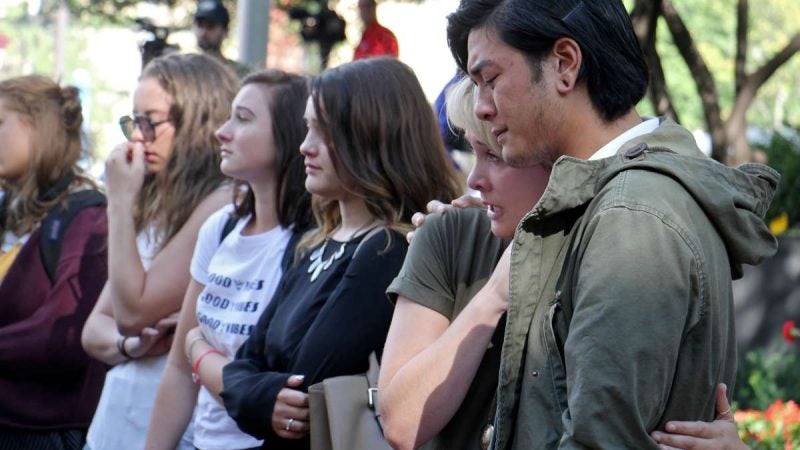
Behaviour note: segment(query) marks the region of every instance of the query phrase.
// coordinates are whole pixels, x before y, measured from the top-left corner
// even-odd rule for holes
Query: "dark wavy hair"
[[[151,60],[145,68],[139,79],[154,78],[169,95],[171,99],[169,116],[173,121],[175,129],[172,151],[163,170],[146,176],[144,184],[140,192],[134,218],[138,232],[151,223],[155,224],[160,236],[159,246],[163,246],[181,229],[199,203],[227,179],[220,171],[220,156],[215,132],[229,117],[231,104],[239,84],[237,76],[222,63],[212,57],[198,54],[172,54]]]
[[[250,74],[242,80],[242,85],[256,85],[269,92],[268,108],[272,122],[272,134],[275,146],[276,164],[276,180],[275,205],[279,222],[285,229],[292,225],[298,230],[308,229],[312,221],[311,206],[311,195],[306,190],[304,184],[305,178],[303,157],[298,150],[307,132],[307,126],[303,116],[309,94],[308,79],[302,76],[291,74],[275,69],[270,69]],[[235,217],[241,217],[255,213],[255,196],[247,183],[239,181],[234,191]]]
[[[453,56],[460,68],[467,72],[468,38],[471,31],[482,28],[495,31],[503,42],[526,55],[536,78],[540,71],[541,60],[551,49],[556,40],[563,37],[573,39],[580,47],[583,58],[578,81],[585,81],[591,101],[604,120],[611,122],[620,117],[636,105],[644,96],[648,81],[648,69],[628,14],[620,0],[461,0],[458,9],[448,17],[447,38]]]
[[[72,186],[97,186],[90,178],[86,176],[77,164],[82,152],[82,110],[78,89],[74,87],[62,87],[51,79],[36,74],[12,78],[0,82],[0,98],[8,110],[16,112],[31,127],[30,148],[32,153],[26,173],[18,180],[1,180],[0,187],[5,193],[1,209],[5,209],[5,220],[0,223],[0,236],[9,229],[19,236],[32,230],[51,208],[61,202],[65,202],[70,190],[69,188],[47,195],[49,191],[61,180],[73,174]]]
[[[459,195],[462,190],[455,172],[447,158],[432,109],[425,96],[417,78],[409,67],[393,58],[379,57],[352,62],[326,71],[312,80],[312,98],[317,118],[328,145],[337,175],[349,192],[363,199],[370,213],[381,221],[384,227],[402,232],[410,230],[410,219],[414,212],[424,211],[428,200],[437,199],[447,202]],[[340,222],[338,203],[315,197],[314,212],[319,228],[301,242],[301,248],[310,248],[324,240]]]

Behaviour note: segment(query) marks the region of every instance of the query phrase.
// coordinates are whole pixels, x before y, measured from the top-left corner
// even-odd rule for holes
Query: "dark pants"
[[[15,429],[0,428],[0,450],[81,450],[85,442],[87,429],[75,429],[48,431],[15,430]]]

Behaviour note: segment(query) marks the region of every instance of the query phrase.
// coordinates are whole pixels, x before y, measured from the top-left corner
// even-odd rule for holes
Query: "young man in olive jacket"
[[[640,117],[634,107],[646,91],[648,72],[627,13],[619,0],[462,0],[458,10],[449,17],[448,39],[456,61],[477,85],[476,115],[491,124],[506,161],[514,165],[553,164],[546,192],[518,227],[511,249],[509,291],[496,294],[508,299],[508,313],[500,367],[494,449],[583,448],[659,448],[648,434],[671,420],[714,420],[715,414],[714,386],[718,383],[734,384],[736,357],[731,279],[741,276],[741,264],[756,264],[775,253],[776,242],[762,221],[780,176],[766,166],[748,165],[733,170],[704,156],[688,131],[670,120]]]

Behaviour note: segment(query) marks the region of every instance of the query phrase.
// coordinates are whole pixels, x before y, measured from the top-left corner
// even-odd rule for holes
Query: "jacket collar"
[[[575,208],[592,200],[601,186],[597,186],[600,179],[607,181],[609,172],[615,174],[628,168],[623,166],[638,158],[646,150],[651,151],[656,150],[673,152],[698,157],[705,157],[697,146],[693,136],[687,130],[671,120],[660,118],[659,126],[654,132],[639,136],[623,144],[615,156],[596,160],[584,160],[567,156],[560,156],[553,166],[548,184],[539,201],[523,220],[523,224],[529,220],[540,220],[561,212]]]

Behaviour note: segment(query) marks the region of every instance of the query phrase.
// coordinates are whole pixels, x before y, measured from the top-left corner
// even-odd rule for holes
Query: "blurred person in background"
[[[79,449],[83,447],[87,429],[99,399],[106,368],[102,363],[89,357],[80,345],[80,332],[107,279],[106,250],[107,224],[103,198],[93,181],[77,166],[82,150],[81,128],[83,121],[78,89],[71,87],[62,87],[48,78],[32,75],[0,81],[0,186],[4,194],[0,203],[0,394],[0,449]],[[52,273],[43,255],[57,247]],[[99,201],[76,206],[81,200],[99,197]]]
[[[239,77],[245,77],[252,69],[236,61],[226,58],[221,51],[224,40],[228,37],[230,18],[228,10],[220,0],[201,0],[198,4],[194,19],[194,29],[197,45],[206,55],[214,57],[223,62],[230,68],[236,72]]]
[[[364,26],[360,42],[354,52],[353,60],[361,59],[378,56],[389,56],[397,58],[399,54],[399,49],[397,40],[393,32],[379,23],[377,19],[376,10],[376,0],[359,0],[358,3],[359,14]]]
[[[90,449],[113,449],[142,448],[151,411],[183,297],[190,280],[189,265],[199,228],[212,213],[227,204],[232,194],[230,184],[221,172],[216,129],[227,120],[238,83],[235,74],[219,62],[207,56],[174,54],[155,59],[145,68],[134,94],[133,116],[120,118],[120,125],[129,141],[118,146],[106,160],[109,235],[108,252],[109,279],[83,331],[82,342],[88,353],[113,367],[107,374],[102,396],[88,434],[87,444]],[[187,434],[179,448],[191,448],[191,437]]]

